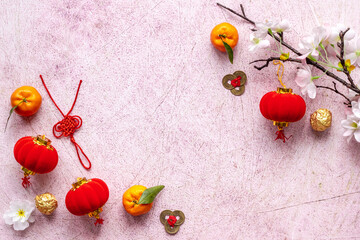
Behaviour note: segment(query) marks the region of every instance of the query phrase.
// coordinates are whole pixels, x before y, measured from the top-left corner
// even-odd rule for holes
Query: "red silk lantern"
[[[40,174],[44,174],[50,172],[57,166],[58,160],[58,155],[56,149],[51,145],[51,141],[43,136],[40,135],[36,137],[27,136],[22,138],[18,140],[14,147],[14,156],[17,162],[21,165],[24,172],[24,176],[22,184],[25,189],[31,184],[29,180],[30,179],[29,175]]]
[[[66,196],[65,202],[67,208],[69,212],[77,216],[88,214],[90,218],[91,217],[97,218],[95,225],[99,224],[103,224],[104,220],[100,218],[99,214],[102,212],[102,208],[108,200],[109,196],[109,190],[105,182],[100,179],[96,178],[91,179],[87,180],[86,178],[77,178],[77,182],[72,184],[73,188],[69,190]]]
[[[278,88],[277,91],[269,92],[263,96],[260,102],[260,110],[263,116],[268,119],[273,121],[273,124],[278,127],[277,136],[278,137],[274,140],[281,139],[284,143],[288,138],[284,135],[283,128],[288,126],[289,123],[298,121],[304,116],[306,109],[306,105],[304,99],[300,96],[292,93],[292,89],[284,88]]]

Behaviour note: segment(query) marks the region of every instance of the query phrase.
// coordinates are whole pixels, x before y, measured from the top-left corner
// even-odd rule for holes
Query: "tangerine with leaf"
[[[210,40],[214,47],[220,51],[225,52],[227,52],[229,57],[230,62],[233,63],[233,51],[232,49],[237,45],[239,37],[237,29],[232,25],[229,23],[224,22],[219,24],[214,27],[210,35]]]
[[[157,195],[164,187],[163,185],[159,185],[154,187],[148,188],[144,186],[140,185],[135,185],[127,189],[123,195],[123,205],[126,211],[130,214],[134,216],[138,216],[144,214],[145,214],[151,210],[153,203],[154,200]]]

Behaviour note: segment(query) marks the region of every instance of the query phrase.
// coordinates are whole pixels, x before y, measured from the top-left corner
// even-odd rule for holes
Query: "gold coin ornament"
[[[330,110],[323,108],[321,108],[317,110],[311,115],[310,120],[311,127],[316,131],[324,131],[331,126],[332,118],[332,114]]]
[[[243,94],[245,90],[245,85],[247,81],[247,77],[245,73],[242,71],[237,71],[232,74],[228,74],[223,77],[222,82],[224,88],[230,90],[231,93],[236,96],[239,96]]]
[[[185,216],[183,212],[178,210],[173,211],[169,210],[165,210],[161,212],[160,216],[160,220],[163,225],[164,225],[165,229],[166,232],[172,235],[176,234],[179,230],[181,225],[183,224],[185,220]]]
[[[58,205],[57,201],[54,195],[50,193],[46,192],[48,193],[41,194],[36,196],[35,199],[35,204],[37,209],[42,213],[46,215],[50,215],[54,212]]]

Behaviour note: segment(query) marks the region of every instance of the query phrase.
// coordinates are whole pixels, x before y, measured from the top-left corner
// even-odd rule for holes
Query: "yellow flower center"
[[[356,122],[353,122],[352,125],[353,128],[358,128],[358,126]]]
[[[23,209],[19,209],[17,213],[18,216],[21,217],[25,217],[25,211]]]

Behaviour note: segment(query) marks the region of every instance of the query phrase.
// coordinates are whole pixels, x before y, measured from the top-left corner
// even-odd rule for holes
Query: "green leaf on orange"
[[[8,117],[7,120],[4,131],[5,132],[10,118],[15,109],[22,103],[25,102],[27,102],[26,98],[23,99],[15,106],[11,109]]]
[[[138,204],[149,204],[153,202],[155,198],[158,194],[165,186],[163,185],[157,185],[159,186],[150,187],[152,188],[147,188],[142,194],[139,200]]]
[[[233,63],[233,51],[231,47],[224,41],[222,39],[221,37],[221,39],[223,44],[225,48],[228,55],[229,59],[231,63],[232,65]]]

